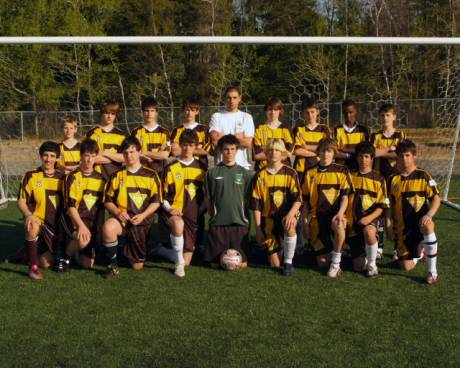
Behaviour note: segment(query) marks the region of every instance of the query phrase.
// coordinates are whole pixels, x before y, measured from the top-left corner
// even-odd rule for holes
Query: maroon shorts
[[[189,217],[183,216],[182,218],[184,222],[184,234],[183,232],[184,240],[184,252],[194,252],[196,244],[197,236],[199,229],[198,219],[192,219]],[[166,224],[168,224],[169,220],[172,216],[167,211],[162,208],[159,213],[162,221]]]
[[[148,252],[148,243],[151,227],[153,216],[151,216],[144,220],[141,224],[137,225],[133,225],[129,223],[124,226],[122,224],[123,230],[121,236],[126,239],[126,243],[123,248],[123,253],[126,258],[132,263],[144,263],[146,259]]]
[[[102,231],[101,231],[104,218],[104,211],[100,211],[97,216],[94,222],[88,219],[83,218],[82,220],[87,227],[90,231],[91,235],[91,239],[88,245],[79,252],[79,254],[89,258],[94,259],[96,254],[96,250],[98,246],[102,243]],[[73,223],[71,219],[68,215],[63,215],[61,218],[61,223],[68,240],[75,239],[76,228]]]
[[[246,247],[248,239],[248,227],[239,225],[229,225],[227,226],[211,226],[208,233],[208,245],[205,254],[205,261],[212,263],[219,263],[220,255],[225,251],[231,248],[237,250],[242,255],[243,261],[247,261],[247,258],[243,249]]]
[[[41,255],[47,252],[49,252],[53,254],[57,246],[60,239],[57,234],[55,230],[45,223],[41,223],[37,244],[38,250],[38,254]]]

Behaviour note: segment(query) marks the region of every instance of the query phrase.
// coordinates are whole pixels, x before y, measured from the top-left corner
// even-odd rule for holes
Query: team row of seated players
[[[347,235],[356,271],[366,271],[369,276],[376,276],[377,233],[375,221],[389,204],[386,193],[384,178],[371,169],[376,149],[368,142],[361,142],[356,149],[360,169],[350,175],[347,166],[334,163],[336,144],[332,138],[323,138],[318,145],[319,163],[305,172],[301,185],[295,170],[281,162],[288,153],[281,139],[271,139],[264,149],[268,165],[257,173],[251,183],[250,173],[235,162],[239,141],[234,135],[225,135],[218,141],[223,161],[206,173],[204,165],[193,157],[199,139],[195,132],[187,129],[179,139],[181,154],[177,160],[166,167],[162,185],[156,171],[141,165],[141,143],[132,135],[123,141],[120,149],[125,165],[114,173],[107,182],[93,166],[100,149],[95,141],[88,139],[81,143],[81,165],[65,177],[54,165],[61,151],[57,143],[45,142],[40,148],[42,168],[26,173],[22,181],[19,196],[19,206],[25,218],[25,234],[30,263],[29,276],[34,279],[43,279],[39,264],[46,268],[53,264],[55,251],[64,234],[59,232],[62,222],[71,240],[60,259],[59,268],[66,269],[74,252],[81,251],[82,267],[93,267],[94,248],[100,227],[104,205],[110,215],[102,227],[103,243],[110,261],[105,277],[118,276],[118,237],[126,236],[124,254],[134,269],[142,269],[147,253],[147,241],[154,213],[161,207],[161,214],[170,228],[176,276],[185,277],[185,264],[190,262],[195,246],[199,220],[205,203],[211,217],[206,259],[214,264],[221,252],[231,247],[240,251],[246,264],[244,245],[247,241],[249,220],[244,210],[246,201],[254,212],[257,241],[265,244],[272,267],[279,267],[284,249],[283,274],[290,275],[293,271],[292,261],[296,245],[296,225],[299,220],[302,201],[305,234],[312,244],[320,267],[329,265],[328,277],[335,278],[340,274],[341,251]],[[428,260],[427,282],[431,284],[438,281],[436,266],[437,242],[432,219],[440,205],[436,184],[430,176],[415,166],[416,148],[412,141],[404,140],[397,147],[400,172],[389,179],[394,235],[402,269],[409,270],[421,259],[420,244],[424,247]]]

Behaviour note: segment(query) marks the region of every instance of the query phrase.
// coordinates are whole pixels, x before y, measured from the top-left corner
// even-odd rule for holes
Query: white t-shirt
[[[231,112],[225,111],[217,112],[212,115],[209,127],[209,132],[216,131],[222,133],[225,135],[230,134],[243,133],[245,137],[253,137],[255,133],[255,129],[253,119],[250,114],[238,110],[237,112]],[[236,157],[236,163],[247,169],[251,169],[251,165],[249,161],[249,154],[247,148],[238,149]],[[216,164],[222,161],[221,154],[217,148],[215,151],[215,162]]]

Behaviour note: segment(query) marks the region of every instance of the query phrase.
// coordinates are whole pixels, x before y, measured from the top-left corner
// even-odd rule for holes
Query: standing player
[[[378,270],[376,265],[376,261],[378,245],[378,219],[382,216],[384,209],[389,208],[389,201],[386,195],[386,190],[385,179],[375,171],[372,171],[373,160],[375,156],[375,150],[370,142],[365,141],[360,143],[356,147],[356,154],[359,166],[359,170],[352,173],[352,179],[354,191],[350,196],[347,213],[348,223],[348,237],[347,241],[350,247],[353,264],[353,269],[358,272],[366,270],[367,276],[373,277],[378,275]]]
[[[308,99],[303,101],[301,107],[305,122],[304,124],[296,126],[294,130],[294,142],[295,146],[294,151],[295,156],[294,167],[300,177],[304,176],[305,171],[316,165],[318,161],[317,150],[318,142],[322,139],[332,136],[329,129],[325,124],[319,124],[320,108],[319,104],[314,99]]]
[[[174,157],[179,157],[181,154],[180,142],[179,144],[181,134],[187,130],[192,130],[198,135],[198,144],[195,148],[194,153],[195,158],[199,160],[208,169],[208,155],[211,148],[211,144],[208,129],[205,125],[197,123],[196,119],[200,111],[200,105],[198,101],[194,99],[188,99],[184,101],[182,108],[184,117],[184,120],[182,126],[174,128],[171,134],[171,152]]]
[[[337,162],[345,165],[351,170],[357,170],[358,167],[355,154],[355,149],[356,145],[363,141],[369,141],[369,132],[368,128],[357,123],[357,106],[355,102],[351,100],[345,100],[342,104],[342,109],[345,121],[342,125],[335,128],[334,134],[338,145],[339,151],[337,155]]]
[[[371,135],[371,142],[376,150],[376,158],[374,161],[374,169],[382,175],[387,181],[390,176],[397,173],[396,162],[397,161],[396,148],[402,140],[406,139],[406,136],[404,132],[396,129],[395,127],[397,116],[396,107],[392,104],[384,104],[379,109],[379,119],[382,125],[382,129],[379,131]],[[384,233],[383,219],[379,221],[379,247],[377,257],[383,259]],[[394,258],[397,260],[396,249],[394,251]],[[386,218],[390,218],[391,213],[387,213]],[[388,208],[386,211],[390,211]]]
[[[99,149],[99,154],[94,163],[99,164],[96,169],[102,173],[104,180],[108,180],[113,173],[120,168],[123,161],[123,155],[119,153],[119,149],[122,142],[125,138],[125,135],[119,128],[115,127],[115,122],[119,109],[119,103],[113,100],[109,100],[102,103],[100,110],[101,116],[100,125],[95,127],[88,131],[87,138],[91,139],[97,142]]]
[[[212,115],[209,128],[212,144],[215,149],[215,163],[222,161],[222,152],[220,152],[218,142],[225,135],[234,135],[239,141],[236,157],[236,163],[248,170],[252,168],[249,159],[248,149],[252,146],[252,142],[254,135],[254,123],[251,115],[239,110],[239,105],[242,99],[241,94],[238,88],[233,86],[227,88],[224,94],[225,98],[225,111],[217,112]]]
[[[309,239],[316,256],[318,267],[327,267],[329,252],[331,256],[331,262],[328,274],[330,278],[336,278],[341,272],[340,266],[342,246],[345,240],[346,218],[346,211],[348,203],[348,196],[353,190],[351,179],[347,167],[333,162],[337,147],[335,140],[331,138],[323,138],[318,144],[319,164],[306,171],[302,186],[302,192],[305,202],[304,215],[306,238]]]
[[[60,145],[61,155],[58,164],[63,167],[66,174],[77,168],[80,162],[80,144],[75,137],[77,130],[77,122],[75,118],[71,117],[66,117],[63,122],[63,127],[64,139]]]
[[[158,124],[158,116],[159,108],[156,99],[152,97],[146,97],[142,102],[142,109],[144,124],[138,127],[131,132],[132,136],[138,139],[141,144],[142,160],[146,162],[148,167],[156,171],[159,177],[161,178],[169,155],[169,131]]]
[[[88,138],[81,142],[80,149],[81,162],[79,168],[67,175],[64,188],[66,213],[63,217],[63,224],[68,236],[71,240],[67,246],[61,259],[59,260],[58,271],[64,272],[68,270],[71,258],[79,251],[79,265],[85,269],[93,268],[98,237],[98,233],[102,227],[104,213],[103,198],[105,182],[101,174],[94,169],[94,163],[99,152],[98,146],[96,142]]]
[[[291,166],[289,156],[292,152],[293,146],[293,140],[290,128],[279,120],[282,116],[284,112],[284,107],[282,101],[276,97],[271,97],[265,105],[264,109],[266,113],[267,120],[265,124],[262,124],[257,127],[254,138],[253,151],[254,155],[253,156],[255,163],[255,171],[258,171],[265,167],[267,163],[267,159],[265,151],[265,148],[269,140],[273,138],[277,138],[282,139],[288,153],[282,163]]]
[[[43,279],[43,275],[40,271],[39,265],[46,269],[50,267],[54,264],[54,257],[53,253],[59,245],[60,240],[57,235],[58,229],[58,223],[62,207],[62,194],[64,174],[55,168],[57,160],[60,155],[60,148],[58,143],[47,141],[40,146],[39,151],[41,162],[41,168],[27,172],[22,178],[18,198],[18,206],[24,217],[25,240],[28,253],[29,263],[30,267],[27,275],[32,279],[39,280]]]
[[[221,253],[231,248],[240,252],[243,258],[242,268],[247,266],[247,260],[244,249],[248,239],[249,221],[246,212],[248,194],[250,190],[251,176],[247,169],[237,164],[236,158],[240,142],[234,135],[226,135],[219,139],[218,149],[222,154],[222,161],[207,172],[205,183],[205,201],[210,216],[208,238],[208,246],[206,250],[205,258],[213,267],[218,264]]]
[[[271,267],[279,268],[281,263],[281,251],[284,250],[283,275],[290,276],[294,270],[292,263],[297,243],[296,225],[300,216],[299,212],[302,202],[302,198],[299,181],[295,170],[283,164],[283,160],[289,155],[282,139],[275,138],[268,141],[265,150],[265,156],[267,160],[267,166],[257,173],[254,179],[250,208],[254,211],[254,215],[256,227],[256,238],[259,243],[265,245]]]
[[[198,136],[195,131],[187,129],[181,135],[179,139],[180,151],[180,155],[176,161],[166,167],[164,181],[164,199],[162,216],[169,227],[171,232],[170,237],[174,253],[173,257],[167,257],[175,261],[175,275],[181,277],[185,276],[184,264],[187,267],[191,262],[196,243],[199,221],[204,209],[202,206],[204,198],[203,193],[203,184],[206,172],[206,166],[201,162],[194,158],[195,150],[198,146]]]
[[[158,209],[162,201],[161,186],[158,176],[154,170],[145,167],[140,163],[141,151],[140,142],[134,137],[128,137],[123,142],[120,149],[125,160],[126,167],[121,169],[114,173],[106,186],[105,193],[105,206],[111,216],[104,224],[102,229],[103,241],[109,260],[109,265],[103,277],[111,278],[119,275],[117,249],[119,236],[125,236],[127,243],[123,248],[125,256],[129,261],[133,269],[138,270],[142,269],[147,255],[147,243],[154,212]]]
[[[426,279],[427,284],[434,284],[438,282],[438,275],[436,266],[438,242],[435,233],[435,224],[433,220],[440,206],[441,201],[436,183],[428,173],[416,167],[416,146],[411,140],[402,140],[397,147],[398,165],[401,172],[389,178],[389,191],[394,224],[394,239],[401,269],[408,271],[414,268],[417,263],[423,256],[421,250],[423,249],[427,258],[428,268]]]

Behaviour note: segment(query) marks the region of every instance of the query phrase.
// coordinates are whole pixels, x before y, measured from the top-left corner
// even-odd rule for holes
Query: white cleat
[[[368,265],[366,275],[369,277],[374,277],[378,276],[378,269],[376,265]]]
[[[184,265],[183,263],[181,264],[176,264],[175,266],[175,270],[174,274],[179,277],[184,277],[185,275]]]
[[[378,248],[377,251],[376,260],[378,260],[379,261],[384,259],[383,248]]]
[[[393,252],[393,260],[397,261],[399,258],[397,254],[397,252],[395,249]]]
[[[330,278],[336,278],[340,275],[342,271],[341,272],[340,264],[337,264],[331,263],[330,267],[327,273],[327,276]]]

